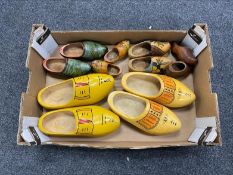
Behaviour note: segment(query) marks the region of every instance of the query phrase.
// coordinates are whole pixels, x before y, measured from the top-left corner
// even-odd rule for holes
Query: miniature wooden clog
[[[175,78],[187,76],[190,72],[190,70],[189,66],[185,63],[181,61],[177,61],[172,63],[164,70],[166,71],[164,71],[167,76],[173,77]]]
[[[129,52],[128,50],[129,57],[134,58],[148,56],[162,56],[167,53],[170,49],[171,46],[169,42],[151,41],[146,41],[139,43],[130,47]]]
[[[60,54],[65,57],[72,58],[79,58],[81,57],[87,60],[93,60],[102,58],[107,51],[108,51],[107,47],[103,45],[96,42],[90,41],[86,41],[82,42],[78,42],[65,45],[60,49]]]
[[[154,57],[148,56],[146,57],[142,57],[129,60],[128,65],[130,71],[139,72],[157,73],[163,73],[164,71],[168,66],[168,65],[172,63],[172,60],[167,57]]]
[[[117,61],[122,59],[126,57],[127,55],[130,43],[130,42],[126,40],[124,41],[123,41],[119,43],[107,53],[105,54],[104,59],[106,62],[113,63],[117,62]]]
[[[79,76],[87,74],[91,70],[91,66],[89,64],[78,60],[65,58],[49,58],[51,59],[44,60],[43,63],[43,67],[49,72],[55,74],[68,76],[73,77]]]
[[[92,137],[105,135],[110,133],[116,130],[120,125],[120,120],[118,116],[112,112],[102,107],[98,106],[82,106],[84,107],[79,107],[62,109],[48,112],[42,115],[39,120],[38,125],[39,129],[45,134],[53,136],[83,136]]]
[[[104,74],[90,74],[88,75],[82,76],[66,80],[60,83],[46,87],[39,91],[38,96],[38,100],[39,104],[45,108],[50,109],[55,109],[71,107],[76,106],[88,105],[93,104],[98,102],[108,95],[108,94],[112,89],[114,85],[114,79],[112,76]]]
[[[129,72],[131,73],[126,73],[122,78],[121,83],[124,89],[129,92],[146,98],[157,102],[168,107],[183,107],[191,104],[195,99],[195,95],[189,88],[179,81],[173,78],[163,75],[153,74],[149,73],[135,72]]]
[[[112,64],[110,64],[104,61],[98,60],[96,60],[92,62],[91,65],[94,72],[98,73],[102,73],[111,75],[115,77],[116,76],[120,75],[122,71],[120,67]]]
[[[181,46],[177,45],[179,44],[173,43],[172,45],[171,52],[172,50],[172,54],[174,54],[178,60],[182,61],[189,65],[193,65],[197,64],[198,61],[193,54],[191,49],[187,47]]]
[[[126,121],[132,124],[143,131],[149,134],[156,135],[160,135],[173,133],[179,131],[181,128],[181,122],[179,119],[172,111],[165,107],[157,103],[141,97],[126,92],[120,91],[113,91],[108,97],[108,103],[112,111],[113,111]]]

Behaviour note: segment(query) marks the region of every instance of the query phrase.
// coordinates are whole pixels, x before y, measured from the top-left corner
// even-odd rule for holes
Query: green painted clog
[[[81,58],[81,57],[87,60],[93,60],[102,58],[108,50],[106,46],[103,45],[96,42],[90,41],[85,41],[81,42],[78,42],[65,45],[62,48],[61,46],[60,53],[61,55],[68,58]]]
[[[89,73],[91,69],[91,67],[89,64],[78,60],[65,58],[49,58],[51,59],[44,60],[43,63],[43,67],[49,72],[55,74],[68,76],[70,77],[74,77],[84,75]]]

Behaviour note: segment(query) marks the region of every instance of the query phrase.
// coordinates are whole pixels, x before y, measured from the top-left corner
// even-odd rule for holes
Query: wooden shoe
[[[134,58],[148,56],[162,56],[167,53],[170,49],[171,46],[169,42],[150,41],[149,41],[146,41],[139,43],[130,47],[129,52],[128,50],[129,57]]]
[[[135,72],[129,72],[131,73],[126,73],[122,78],[121,83],[124,89],[129,92],[143,97],[157,102],[168,107],[183,107],[188,105],[192,103],[195,99],[195,95],[189,88],[179,81],[173,78],[163,75],[153,74],[149,73]]]
[[[60,49],[60,54],[65,57],[72,58],[79,58],[81,57],[87,60],[93,60],[102,58],[107,51],[108,50],[107,47],[103,45],[96,42],[90,41],[86,41],[82,42],[78,42],[65,45]]]
[[[130,43],[130,42],[126,40],[124,41],[123,41],[119,43],[112,49],[107,53],[105,54],[104,59],[106,62],[113,63],[117,62],[117,61],[122,59],[126,57],[127,55]]]
[[[168,65],[172,63],[172,60],[167,57],[154,57],[149,56],[145,57],[142,57],[129,60],[128,65],[130,71],[136,72],[140,72],[157,73],[163,73],[164,71],[168,66]]]
[[[82,76],[66,80],[60,83],[43,88],[38,94],[38,100],[39,104],[45,108],[50,109],[55,109],[71,107],[76,106],[88,105],[93,104],[98,102],[108,95],[108,94],[112,89],[114,85],[114,79],[112,76],[104,74],[90,74],[88,75]]]
[[[191,49],[187,47],[181,46],[177,45],[179,44],[173,43],[172,45],[171,52],[172,50],[172,54],[174,54],[178,60],[182,61],[189,65],[196,65],[198,61],[193,54]]]
[[[166,71],[164,71],[166,75],[172,77],[177,78],[186,76],[190,73],[190,69],[188,65],[185,63],[181,61],[177,61],[172,63],[164,70]]]
[[[79,107],[62,109],[49,112],[46,113],[41,116],[38,122],[38,127],[44,134],[54,136],[83,136],[92,137],[105,135],[110,133],[116,130],[120,125],[120,120],[118,116],[112,112],[102,107],[98,106],[82,106],[84,107]]]
[[[43,67],[49,72],[53,74],[63,75],[65,76],[74,77],[84,75],[91,71],[91,67],[89,64],[78,60],[65,58],[49,58],[51,59],[44,60],[43,63]]]
[[[110,64],[104,61],[98,60],[96,60],[91,63],[92,69],[94,72],[98,73],[102,73],[111,75],[115,77],[121,74],[122,71],[120,67],[112,64]]]
[[[177,116],[170,110],[164,106],[161,105],[157,103],[141,97],[126,92],[120,91],[113,91],[108,97],[108,103],[112,111],[113,111],[117,114],[122,118],[133,125],[145,132],[154,135],[160,135],[173,133],[179,131],[181,127],[181,122]]]

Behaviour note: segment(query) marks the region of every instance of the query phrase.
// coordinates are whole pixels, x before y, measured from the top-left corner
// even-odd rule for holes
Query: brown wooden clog
[[[122,41],[119,43],[113,48],[108,52],[105,54],[104,59],[105,61],[109,63],[113,63],[117,62],[117,61],[122,59],[125,58],[128,52],[129,47],[130,43],[129,41],[125,40],[126,41]]]
[[[106,62],[104,61],[98,60],[96,60],[91,63],[92,69],[94,72],[98,73],[102,73],[111,75],[115,77],[121,74],[122,71],[120,67]]]
[[[87,63],[83,62],[79,60],[64,58],[58,58],[54,57],[43,61],[43,66],[48,72],[59,75],[63,75],[71,77],[74,77],[84,75],[91,71],[91,66]]]
[[[171,46],[169,42],[151,41],[145,41],[140,43],[139,43],[131,47],[130,48],[128,52],[129,56],[129,57],[134,58],[148,56],[162,56],[166,54],[170,49]]]
[[[187,47],[181,46],[176,43],[173,43],[172,46],[171,50],[174,55],[175,55],[177,59],[184,62],[189,65],[196,65],[198,61],[193,54],[191,49]]]
[[[165,67],[169,67],[167,66],[172,63],[172,60],[167,57],[154,57],[149,56],[145,57],[142,57],[129,60],[128,64],[129,70],[129,71],[140,72],[158,73],[163,73],[163,70],[167,68]]]
[[[165,70],[165,74],[171,77],[174,77],[175,78],[187,76],[190,72],[190,69],[188,65],[184,62],[180,61],[178,61],[171,63]]]

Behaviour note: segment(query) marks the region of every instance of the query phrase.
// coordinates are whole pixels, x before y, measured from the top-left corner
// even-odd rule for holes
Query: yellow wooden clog
[[[156,135],[160,135],[172,133],[179,131],[181,127],[181,122],[179,119],[172,111],[165,107],[157,103],[141,97],[126,92],[120,91],[113,91],[108,97],[108,103],[111,109],[122,118],[140,129],[149,134]]]
[[[47,87],[41,90],[38,94],[38,101],[43,108],[52,109],[66,108],[69,107],[87,105],[93,104],[98,102],[108,95],[108,94],[112,89],[114,85],[114,79],[112,76],[104,74],[90,74],[88,75],[82,76],[66,80],[60,83],[53,85]]]
[[[38,125],[39,129],[45,134],[53,136],[83,136],[92,137],[105,135],[110,133],[116,130],[120,125],[120,120],[118,116],[112,112],[102,107],[98,106],[81,106],[83,107],[78,107],[62,109],[53,111],[46,113],[39,118]]]
[[[157,102],[168,107],[183,107],[191,104],[195,99],[196,98],[194,93],[185,85],[179,81],[173,78],[163,75],[153,74],[149,73],[135,72],[125,73],[124,75],[121,82],[124,89],[127,91],[132,93],[146,98]]]

